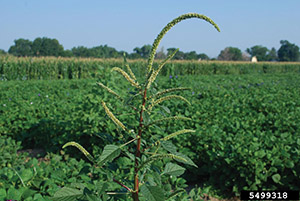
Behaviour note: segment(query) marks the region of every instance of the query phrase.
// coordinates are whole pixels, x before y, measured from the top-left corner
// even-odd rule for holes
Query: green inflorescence
[[[205,16],[197,13],[186,13],[188,14],[184,14],[176,18],[166,25],[162,30],[154,41],[150,54],[148,61],[148,73],[151,71],[156,51],[160,42],[166,33],[174,26],[181,21],[184,20],[192,18],[197,18],[202,19],[213,25],[219,32],[220,30],[217,24],[208,17]]]

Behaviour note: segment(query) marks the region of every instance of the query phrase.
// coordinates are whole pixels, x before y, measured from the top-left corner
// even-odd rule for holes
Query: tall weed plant
[[[195,130],[188,129],[184,129],[171,133],[156,132],[155,129],[162,130],[158,126],[161,122],[172,121],[188,121],[192,119],[181,116],[168,116],[158,117],[162,110],[170,114],[170,109],[162,105],[164,102],[172,100],[180,100],[188,106],[190,103],[187,99],[179,95],[174,94],[174,92],[189,90],[189,88],[181,87],[165,89],[161,91],[157,91],[157,87],[156,78],[164,66],[176,53],[178,49],[171,54],[156,67],[153,65],[155,54],[160,42],[166,33],[176,24],[184,20],[192,18],[198,18],[206,21],[212,25],[220,32],[219,28],[209,17],[195,13],[189,13],[177,17],[165,26],[154,41],[147,63],[147,69],[144,82],[140,83],[128,64],[125,59],[126,71],[118,67],[112,68],[112,72],[118,73],[127,80],[134,89],[127,97],[122,97],[113,89],[109,88],[103,81],[97,83],[103,90],[115,97],[112,101],[120,101],[124,107],[123,109],[130,118],[135,117],[136,123],[132,125],[128,125],[123,121],[120,115],[114,114],[112,105],[103,100],[101,102],[107,116],[116,126],[119,130],[118,144],[107,144],[99,156],[92,156],[86,149],[76,142],[68,142],[63,147],[73,146],[79,149],[96,168],[101,168],[108,181],[96,183],[97,189],[92,191],[87,187],[77,188],[64,187],[55,194],[54,200],[126,200],[131,197],[135,201],[143,200],[156,201],[163,201],[173,199],[180,196],[184,189],[177,186],[176,182],[171,182],[184,173],[185,169],[181,164],[185,164],[197,167],[193,161],[185,155],[179,152],[174,144],[170,140],[177,136],[195,132]],[[109,183],[117,184],[121,190],[114,192],[109,192]]]

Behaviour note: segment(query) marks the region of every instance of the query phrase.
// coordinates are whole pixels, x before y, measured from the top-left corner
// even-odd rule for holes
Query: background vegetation
[[[75,57],[98,58],[121,58],[125,53],[129,59],[139,59],[148,57],[151,50],[151,45],[144,45],[141,47],[134,48],[132,53],[128,53],[124,51],[118,51],[114,48],[106,45],[102,45],[89,48],[82,46],[74,47],[70,50],[64,50],[64,49],[57,39],[52,39],[44,37],[42,38],[38,37],[33,41],[21,38],[14,41],[15,44],[10,47],[8,51],[9,54],[20,57],[27,56],[38,56],[36,57],[45,56]],[[175,60],[211,60],[234,61],[249,61],[251,57],[256,56],[259,61],[299,61],[299,48],[297,45],[293,44],[286,40],[280,40],[281,47],[277,50],[274,48],[269,49],[261,45],[256,45],[246,49],[245,54],[238,47],[227,47],[221,50],[217,58],[210,58],[204,53],[197,53],[194,51],[186,52],[178,51],[173,58]],[[164,59],[173,52],[177,48],[169,48],[165,51],[162,47],[156,54],[156,58],[160,59]],[[0,50],[0,54],[6,54],[5,50]]]
[[[179,101],[174,104],[165,104],[159,111],[167,117],[182,114],[195,120],[177,123],[169,122],[158,126],[159,135],[176,131],[180,129],[189,128],[196,130],[195,134],[178,136],[173,142],[179,147],[180,151],[192,158],[199,168],[188,167],[183,179],[171,179],[169,184],[184,187],[198,185],[190,194],[182,194],[181,200],[205,198],[203,192],[215,196],[238,196],[241,190],[255,190],[260,189],[275,190],[299,190],[300,172],[299,156],[300,112],[299,98],[300,90],[299,63],[262,63],[226,62],[199,62],[175,61],[168,64],[157,81],[160,88],[190,86],[193,90],[184,92],[184,96],[191,102],[192,106],[188,107]],[[74,155],[72,150],[60,153],[61,146],[70,140],[79,142],[93,154],[99,153],[101,146],[111,143],[113,139],[121,140],[116,127],[105,114],[100,102],[111,99],[110,95],[104,93],[95,83],[99,81],[113,89],[120,85],[119,91],[124,94],[131,93],[129,85],[118,76],[113,77],[108,73],[113,65],[122,66],[122,60],[32,58],[1,57],[2,78],[9,74],[11,79],[2,79],[0,97],[0,129],[2,148],[0,187],[0,197],[29,200],[48,200],[60,187],[88,186],[96,191],[102,188],[104,178],[95,175],[101,175],[99,170],[79,160],[80,154]],[[18,149],[41,148],[52,155],[44,156],[42,162],[22,154],[17,154]],[[143,60],[129,61],[135,74],[144,74],[140,67],[145,65]],[[112,182],[108,182],[106,191],[123,190]],[[131,122],[121,115],[123,111],[116,109],[121,119],[128,126]],[[115,173],[123,176],[127,172],[123,170]],[[116,102],[113,108],[122,108]],[[99,149],[91,148],[95,145],[100,145]],[[77,70],[66,70],[72,66]],[[63,70],[58,74],[59,65]],[[82,68],[80,77],[78,67]],[[24,74],[26,79],[22,80]]]

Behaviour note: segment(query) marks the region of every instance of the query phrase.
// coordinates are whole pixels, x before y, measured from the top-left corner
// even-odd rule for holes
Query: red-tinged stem
[[[130,192],[132,192],[132,189],[131,189],[117,180],[115,179],[113,179],[114,182],[120,185],[125,188]]]
[[[138,160],[140,158],[141,154],[141,139],[143,124],[143,114],[145,106],[146,100],[146,98],[147,88],[145,88],[143,99],[142,106],[140,113],[140,121],[138,135],[137,146],[135,158],[135,165],[134,182],[134,190],[132,194],[132,197],[134,201],[139,201],[139,195],[138,197],[139,189],[139,185],[138,170],[139,172],[138,165],[139,165]]]

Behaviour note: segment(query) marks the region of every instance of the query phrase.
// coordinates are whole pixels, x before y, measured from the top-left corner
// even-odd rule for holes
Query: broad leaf
[[[161,106],[161,108],[169,114],[170,114],[170,109],[169,108],[165,106]]]
[[[151,186],[144,184],[146,185],[141,186],[141,192],[144,197],[147,198],[148,201],[165,201],[164,193],[163,189],[159,188],[161,187],[155,186]]]
[[[162,174],[166,174],[174,176],[179,176],[183,174],[185,172],[185,168],[182,167],[176,164],[172,163],[167,163],[165,168]]]
[[[272,178],[275,183],[279,183],[281,178],[282,177],[278,174],[274,174],[272,177]]]
[[[285,166],[288,168],[293,168],[294,166],[294,162],[289,160],[289,161],[286,162]]]
[[[89,201],[101,201],[101,199],[95,195],[93,194],[86,194],[86,199]]]
[[[180,190],[177,190],[170,195],[167,199],[168,200],[172,198],[173,197],[174,197],[180,193],[187,192],[183,189],[178,189]]]
[[[25,182],[30,180],[33,176],[33,171],[32,173],[31,169],[25,169],[21,172],[20,176],[23,180]]]
[[[154,180],[157,185],[161,186],[161,176],[158,172],[154,172],[151,174]]]
[[[135,159],[135,155],[129,152],[125,152],[125,154],[129,157],[131,161],[134,161]]]
[[[106,182],[102,182],[98,181],[96,185],[97,190],[98,194],[102,194],[108,187],[108,183]]]
[[[26,187],[23,192],[22,194],[22,198],[25,199],[31,197],[38,192],[36,190],[32,190]]]
[[[6,196],[6,190],[4,189],[0,189],[0,199],[3,200],[4,200],[4,199]]]
[[[176,153],[177,152],[177,148],[172,142],[168,141],[161,141],[161,144],[164,149],[171,153]]]
[[[103,164],[109,161],[111,161],[117,157],[119,156],[121,151],[119,147],[115,145],[106,145],[104,148],[104,149],[101,155],[100,156],[98,163],[99,164]]]
[[[188,161],[184,158],[175,154],[156,154],[150,157],[142,163],[140,165],[138,168],[138,170],[140,170],[147,165],[151,164],[152,163],[157,160],[161,160],[165,158],[169,158],[177,160],[177,161],[189,163],[189,161]]]
[[[53,198],[50,198],[54,201],[74,201],[79,199],[83,199],[84,197],[83,191],[72,188],[66,187],[64,187],[55,193]]]
[[[11,200],[20,200],[23,192],[21,192],[17,189],[13,188],[15,187],[10,187],[7,192],[7,198]]]
[[[42,201],[49,201],[50,199],[49,198],[45,198],[39,193],[40,194],[35,194],[32,200],[37,201],[35,200]],[[54,199],[52,198],[51,198],[51,201]]]
[[[179,152],[175,152],[177,153],[172,153],[175,155],[185,159],[185,161],[175,158],[174,159],[179,162],[193,166],[197,168],[199,167],[187,156]]]

